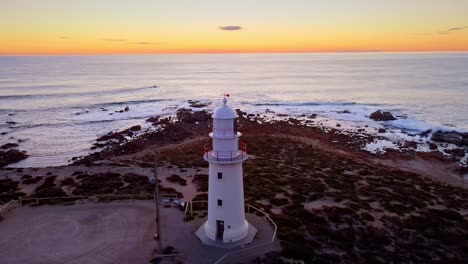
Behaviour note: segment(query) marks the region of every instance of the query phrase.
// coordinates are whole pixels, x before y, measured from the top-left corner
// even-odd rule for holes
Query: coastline
[[[467,251],[463,247],[463,243],[455,243],[467,232],[463,227],[468,222],[468,185],[461,178],[459,162],[439,151],[427,152],[417,152],[415,148],[403,144],[399,151],[388,150],[384,153],[372,153],[361,148],[380,135],[342,132],[342,130],[316,125],[316,117],[309,116],[307,121],[275,113],[276,118],[246,113],[238,110],[240,127],[245,142],[248,146],[249,158],[244,167],[244,181],[246,201],[265,210],[273,216],[279,227],[278,237],[282,242],[281,256],[296,259],[314,260],[331,257],[344,260],[367,258],[369,253],[384,259],[393,253],[393,259],[421,261],[436,258],[443,260],[465,259]],[[210,114],[204,110],[179,109],[175,116],[158,116],[148,119],[149,128],[133,127],[110,133],[100,138],[98,150],[87,156],[76,158],[71,165],[42,168],[0,168],[0,181],[2,188],[2,200],[13,199],[20,196],[35,197],[104,194],[153,193],[148,180],[152,175],[154,150],[159,151],[159,171],[162,193],[176,194],[183,201],[206,199],[207,183],[207,163],[202,159],[204,145],[208,142]],[[439,227],[444,233],[433,233],[430,219],[437,219]],[[414,239],[420,239],[418,250],[404,246]],[[377,244],[370,248],[366,236]],[[297,228],[307,231],[297,233]],[[353,241],[353,245],[343,241]]]

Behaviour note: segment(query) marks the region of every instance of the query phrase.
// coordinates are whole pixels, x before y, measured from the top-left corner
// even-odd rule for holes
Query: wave
[[[157,87],[151,86],[145,86],[147,87],[129,88],[125,88],[102,91],[75,92],[65,93],[53,93],[33,94],[11,95],[0,95],[0,100],[5,99],[24,99],[35,98],[33,99],[42,98],[66,97],[81,95],[97,95],[117,93],[126,92],[131,92],[144,90],[149,89],[157,89]]]
[[[140,100],[136,100],[122,101],[109,102],[105,103],[101,103],[89,105],[87,107],[95,107],[99,108],[104,107],[123,105],[128,105],[146,103],[163,102],[167,102],[174,101],[173,99],[144,99]],[[86,108],[85,106],[80,106],[82,107],[76,107],[81,109]]]
[[[341,106],[354,105],[358,105],[358,103],[354,102],[273,102],[257,103],[241,102],[241,104],[250,104],[254,106],[311,106],[332,105]],[[371,104],[361,104],[364,105],[373,105]]]

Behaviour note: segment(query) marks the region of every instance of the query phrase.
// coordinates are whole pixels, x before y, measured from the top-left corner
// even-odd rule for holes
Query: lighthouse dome
[[[213,116],[214,119],[233,119],[238,117],[237,113],[231,108],[230,107],[226,105],[228,99],[224,98],[223,103],[224,103],[223,106],[219,107],[216,109],[215,110]]]

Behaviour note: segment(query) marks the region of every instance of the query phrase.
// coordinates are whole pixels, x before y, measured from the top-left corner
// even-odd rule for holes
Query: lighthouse
[[[227,244],[244,244],[251,241],[257,230],[248,223],[245,217],[243,179],[243,171],[242,164],[247,158],[246,145],[239,141],[242,134],[238,131],[237,119],[238,117],[235,111],[227,105],[227,98],[224,97],[222,106],[218,107],[213,114],[213,122],[212,131],[209,135],[212,139],[212,144],[205,146],[204,159],[209,162],[208,214],[207,220],[197,232],[197,235],[203,240],[202,236],[216,243],[207,243],[212,245]],[[203,234],[198,234],[204,231]]]

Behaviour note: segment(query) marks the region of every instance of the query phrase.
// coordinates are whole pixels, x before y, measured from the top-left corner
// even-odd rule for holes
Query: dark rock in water
[[[195,108],[202,108],[210,105],[212,103],[207,102],[203,102],[195,100],[188,100],[189,106]]]
[[[288,117],[288,114],[277,114],[278,117]]]
[[[130,131],[137,131],[141,130],[141,126],[140,125],[136,125],[131,127],[130,126]]]
[[[403,146],[406,148],[411,148],[416,149],[418,144],[416,143],[418,142],[412,141],[409,141],[405,142]]]
[[[425,138],[426,137],[433,131],[430,129],[427,130],[419,134],[420,136]]]
[[[468,146],[468,142],[467,133],[461,133],[454,131],[448,132],[444,132],[439,130],[432,135],[431,140],[432,140],[436,142],[441,142],[454,144],[458,146]]]
[[[155,85],[153,85],[152,88],[159,88],[159,86]]]
[[[382,128],[379,128],[378,131],[378,133],[386,133],[386,129]]]
[[[5,132],[1,132],[0,135],[7,135],[9,133]]]
[[[341,127],[341,124],[337,123],[336,126],[337,127]]]
[[[445,149],[444,152],[445,152],[452,155],[454,157],[460,157],[460,158],[465,156],[465,152],[464,149],[458,148],[460,149]]]
[[[0,167],[2,167],[25,159],[29,156],[26,153],[15,149],[11,149],[7,151],[0,151]]]
[[[18,147],[18,144],[14,143],[6,143],[8,144],[3,144],[5,145],[0,146],[1,149],[7,149],[14,148]]]
[[[126,112],[130,110],[128,106],[126,107],[125,107],[124,111],[126,111]]]
[[[337,111],[337,113],[343,114],[348,113],[352,113],[348,110],[344,110],[342,111]]]
[[[429,143],[429,148],[432,150],[436,150],[437,149],[437,145],[433,143]]]
[[[311,119],[315,119],[317,116],[317,114],[313,114],[308,117]]]
[[[368,117],[376,121],[385,121],[396,120],[396,119],[390,112],[380,111],[382,110],[377,110]]]
[[[17,124],[16,122],[12,121],[7,121],[6,124],[12,125]]]
[[[14,116],[16,114],[12,113],[9,113],[8,116]]]
[[[266,109],[265,112],[268,113],[275,113],[275,112],[269,109]]]
[[[155,123],[159,121],[160,117],[159,115],[157,116],[151,117],[146,120],[146,122],[148,122]]]

